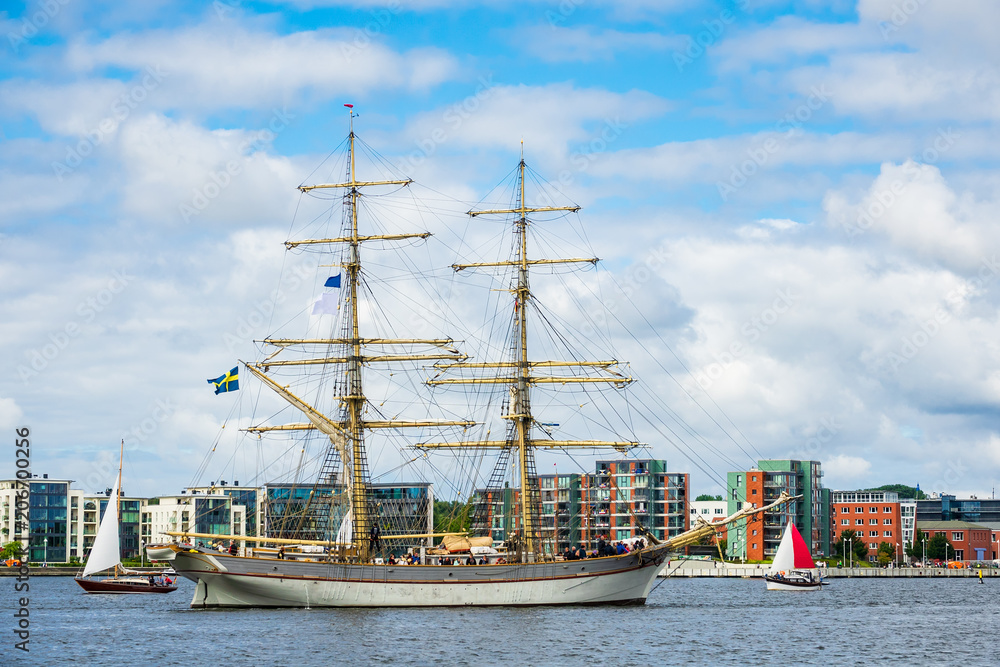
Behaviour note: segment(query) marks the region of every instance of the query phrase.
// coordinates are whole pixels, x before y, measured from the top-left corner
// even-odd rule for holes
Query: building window
[[[873,518],[869,520],[869,525],[878,525],[878,520],[875,518]]]
[[[862,507],[856,507],[855,512],[860,514],[864,512],[864,508]]]
[[[751,544],[751,548],[755,550],[757,547],[757,543],[755,542]]]
[[[878,537],[878,531],[869,531],[869,537]],[[875,548],[874,546],[871,548]]]
[[[757,535],[757,531],[755,528],[752,532],[752,535],[755,536]]]
[[[697,514],[697,509],[693,508],[692,508],[690,512],[693,515]]]
[[[742,475],[737,475],[736,478],[736,486],[738,487],[742,485]]]
[[[892,511],[890,507],[888,506],[887,506],[883,508],[883,513],[891,513]]]
[[[864,520],[860,518],[856,519],[856,525],[864,525]]]
[[[756,489],[752,489],[752,495],[757,495],[757,489],[755,488]]]
[[[850,513],[850,509],[849,507],[845,507],[844,509],[843,507],[843,513],[847,513],[848,514]]]
[[[873,542],[874,543],[869,543],[869,548],[873,550],[877,549],[877,544]]]
[[[877,507],[872,506],[869,508],[869,512],[872,513],[877,513]]]
[[[886,518],[883,520],[883,524],[886,525],[892,525],[892,521],[890,518]]]
[[[892,537],[892,531],[884,531],[883,536],[886,537]]]
[[[721,508],[715,508],[714,513],[718,515],[722,515],[724,514],[724,510]]]
[[[756,482],[757,480],[757,476],[755,475],[752,476],[752,481]]]
[[[963,541],[964,539],[964,533],[962,532],[953,532],[952,535],[952,540],[955,541]]]
[[[847,525],[851,524],[850,523],[849,519],[845,518],[841,520],[841,524],[846,526]]]

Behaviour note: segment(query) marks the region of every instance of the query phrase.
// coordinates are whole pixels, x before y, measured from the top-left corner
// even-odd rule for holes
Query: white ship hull
[[[173,562],[176,572],[197,583],[191,606],[196,608],[217,607],[401,607],[643,604],[651,589],[666,551],[650,549],[639,553],[577,561],[517,565],[513,564],[465,566],[413,565],[353,565],[228,556],[202,550],[176,552]]]

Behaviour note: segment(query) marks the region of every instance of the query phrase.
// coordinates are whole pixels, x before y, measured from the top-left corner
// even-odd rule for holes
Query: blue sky
[[[748,458],[687,396],[721,407],[762,456],[821,459],[829,486],[843,490],[899,481],[938,491],[989,493],[997,483],[1000,449],[996,420],[1000,398],[996,261],[998,48],[990,31],[1000,11],[989,3],[939,0],[749,1],[377,2],[355,1],[82,3],[9,3],[1,21],[4,55],[0,62],[0,285],[5,372],[0,380],[0,424],[33,427],[35,470],[103,489],[109,451],[140,424],[154,424],[129,450],[134,493],[168,493],[199,479],[202,458],[235,408],[203,383],[256,352],[248,340],[234,347],[226,338],[274,291],[287,260],[280,245],[299,225],[296,190],[346,135],[345,103],[356,104],[358,133],[388,161],[426,187],[471,206],[515,165],[521,140],[530,165],[583,210],[580,219],[612,291],[625,285],[658,331],[614,345],[625,359],[668,345],[689,370],[683,391],[646,360],[639,376],[711,442],[710,465],[717,474]],[[695,470],[676,448],[653,433],[638,433],[673,469]],[[289,318],[321,290],[307,281],[290,299]],[[716,476],[694,471],[695,491],[716,491]],[[430,246],[426,257],[447,267],[455,258]],[[222,460],[218,475],[249,474]]]

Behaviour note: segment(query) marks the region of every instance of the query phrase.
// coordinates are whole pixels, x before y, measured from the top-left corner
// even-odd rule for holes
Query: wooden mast
[[[455,272],[469,268],[511,266],[516,267],[517,279],[514,294],[515,327],[518,345],[517,357],[514,361],[479,364],[434,364],[438,369],[487,368],[510,369],[503,377],[481,378],[465,377],[427,380],[429,385],[460,384],[510,384],[513,399],[512,412],[502,418],[514,420],[513,442],[499,441],[424,443],[417,446],[423,448],[506,448],[512,445],[517,448],[519,472],[521,524],[523,528],[523,546],[529,558],[541,556],[541,532],[535,523],[539,515],[540,499],[534,462],[534,448],[612,447],[621,451],[637,446],[639,442],[576,441],[536,440],[530,434],[535,421],[531,412],[530,389],[532,384],[567,383],[612,383],[621,387],[631,382],[631,378],[610,369],[618,363],[613,361],[587,362],[529,361],[527,307],[531,298],[529,266],[542,264],[597,263],[598,258],[529,259],[527,230],[530,222],[526,214],[539,212],[580,211],[580,206],[550,207],[529,207],[525,198],[525,163],[522,143],[518,174],[518,204],[517,208],[468,211],[471,217],[494,214],[516,216],[514,223],[518,239],[517,256],[510,261],[452,265]],[[585,366],[605,371],[609,375],[600,377],[578,377],[566,375],[535,376],[533,369],[539,367],[566,367]]]
[[[353,105],[346,105],[351,113],[348,140],[349,169],[347,182],[299,186],[302,194],[318,189],[347,189],[345,200],[350,209],[350,234],[344,237],[290,241],[284,244],[289,249],[307,245],[328,244],[346,244],[348,252],[345,268],[348,307],[345,338],[313,339],[266,339],[262,341],[279,349],[262,362],[243,365],[279,395],[304,413],[310,423],[272,426],[262,425],[245,429],[254,432],[277,430],[319,430],[328,436],[345,466],[352,530],[351,539],[357,559],[362,562],[371,561],[374,520],[370,513],[369,486],[364,437],[366,429],[438,426],[471,426],[476,422],[464,420],[364,420],[366,401],[363,389],[362,368],[367,363],[430,360],[463,360],[467,358],[454,349],[452,339],[395,339],[362,337],[358,304],[358,293],[361,274],[360,245],[368,241],[393,241],[430,237],[430,232],[400,234],[366,235],[359,233],[358,216],[358,201],[365,187],[395,185],[408,186],[413,179],[362,181],[357,179]],[[347,381],[345,395],[336,397],[345,407],[344,419],[334,421],[265,374],[270,367],[345,364]],[[303,345],[343,345],[344,354],[319,358],[286,360],[274,360],[284,349]],[[440,352],[428,354],[409,353],[365,355],[364,346],[427,345],[440,348]]]
[[[121,557],[121,540],[120,536],[121,526],[121,521],[120,500],[123,462],[124,444],[124,439],[122,439],[120,449],[120,459],[117,484],[116,487],[116,514],[118,518],[117,530],[120,532],[116,538],[118,545],[119,561]],[[120,563],[115,565],[115,577],[117,577]]]

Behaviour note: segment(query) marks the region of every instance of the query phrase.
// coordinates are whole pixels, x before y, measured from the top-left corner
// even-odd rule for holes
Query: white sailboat
[[[83,572],[74,580],[88,593],[168,593],[176,590],[176,586],[167,585],[157,582],[153,576],[142,576],[136,572],[128,570],[121,565],[119,522],[120,510],[121,460],[119,470],[93,545],[87,558]],[[106,573],[111,575],[95,578],[94,574]]]
[[[765,578],[768,590],[795,591],[804,591],[821,590],[822,586],[821,575],[812,558],[807,545],[793,522],[789,521],[786,525],[782,538],[769,571]]]

